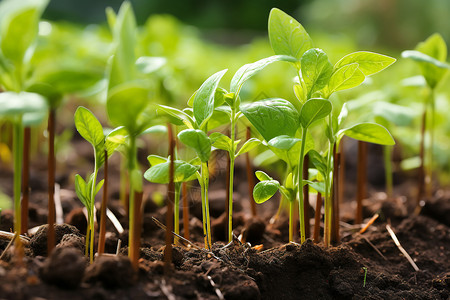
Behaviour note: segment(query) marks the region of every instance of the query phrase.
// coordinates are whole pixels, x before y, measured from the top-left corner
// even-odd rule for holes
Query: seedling
[[[368,270],[367,267],[363,267],[364,272],[363,287],[367,286],[366,285],[366,281],[367,273]]]
[[[80,135],[92,145],[94,150],[94,169],[93,173],[87,176],[85,181],[78,173],[75,177],[75,185],[77,196],[87,209],[88,215],[88,224],[86,236],[86,256],[89,252],[90,261],[93,262],[94,252],[94,229],[95,197],[103,185],[104,179],[97,183],[97,175],[99,170],[105,162],[106,158],[112,154],[116,148],[125,142],[126,131],[122,128],[118,128],[112,131],[105,137],[102,126],[95,116],[86,107],[80,107],[75,111],[74,119],[76,128]]]
[[[303,179],[303,167],[304,157],[310,149],[306,149],[308,128],[317,124],[319,120],[326,118],[328,121],[325,127],[325,132],[328,139],[328,150],[325,157],[314,155],[311,159],[313,164],[322,174],[325,184],[325,245],[329,244],[330,240],[332,208],[331,198],[333,185],[333,168],[332,157],[334,147],[339,150],[339,142],[344,134],[356,139],[384,144],[394,144],[393,139],[384,127],[370,123],[361,123],[349,128],[341,129],[340,126],[346,114],[345,106],[339,115],[333,113],[333,106],[329,98],[335,92],[355,87],[361,84],[367,76],[377,73],[394,62],[394,58],[370,52],[355,52],[344,57],[333,66],[330,62],[325,52],[320,49],[312,48],[312,41],[305,29],[293,18],[278,9],[272,9],[269,18],[269,36],[272,48],[277,55],[285,55],[290,57],[289,61],[293,64],[298,74],[298,83],[293,87],[298,101],[292,102],[289,114],[284,114],[284,120],[276,119],[278,125],[274,125],[271,129],[264,129],[261,121],[257,118],[265,118],[265,123],[274,124],[271,115],[261,113],[268,110],[272,116],[279,108],[270,102],[253,104],[248,105],[253,108],[249,111],[247,107],[241,107],[244,114],[267,141],[281,134],[279,126],[287,126],[288,136],[302,139],[297,163],[292,165],[296,168],[296,173],[293,177],[298,195],[301,242],[305,242],[305,230],[303,192],[303,184],[308,184]],[[272,129],[276,136],[267,135]],[[286,108],[288,101],[282,100]],[[262,108],[266,105],[273,108]],[[252,114],[251,110],[259,112]],[[273,186],[270,191],[274,191]]]
[[[427,198],[431,196],[432,171],[433,161],[434,135],[435,103],[435,90],[450,67],[446,62],[447,56],[447,46],[444,40],[440,34],[435,33],[426,40],[418,44],[415,50],[407,50],[402,53],[402,57],[406,58],[410,58],[418,63],[421,69],[423,77],[425,78],[429,91],[428,96],[424,103],[424,109],[422,117],[421,139],[420,152],[421,161],[419,181],[419,188],[417,202],[417,209],[420,209],[420,201],[425,189]],[[430,139],[428,147],[425,146],[425,134],[429,131]]]

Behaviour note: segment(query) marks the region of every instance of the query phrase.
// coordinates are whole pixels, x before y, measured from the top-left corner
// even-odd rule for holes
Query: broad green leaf
[[[304,180],[303,182],[307,184],[316,191],[321,193],[323,196],[326,193],[325,188],[325,184],[324,182],[320,182],[314,181]]]
[[[38,32],[38,25],[41,15],[49,1],[47,0],[25,0],[21,1],[13,0],[3,0],[0,5],[0,48],[4,57],[11,61],[16,65],[21,65],[25,62],[27,51],[29,51],[37,36]]]
[[[104,183],[104,179],[103,179],[96,185],[95,194],[96,196],[102,187]]]
[[[32,114],[41,112],[43,113],[47,111],[47,105],[45,99],[41,95],[34,93],[22,92],[18,93],[12,92],[2,92],[0,95],[0,116],[9,117],[20,115],[24,115],[28,113],[32,113]]]
[[[209,137],[202,131],[197,129],[198,130],[191,129],[182,130],[178,135],[179,140],[186,145],[194,149],[202,162],[208,162],[211,152],[211,141]]]
[[[126,142],[128,135],[127,130],[123,127],[118,127],[108,133],[105,139],[105,147],[107,151],[108,155],[108,157],[112,155],[112,154],[120,145],[124,145]]]
[[[256,184],[253,190],[253,197],[256,203],[260,204],[270,199],[278,190],[280,186],[279,182],[275,180],[269,180],[265,181],[262,181]]]
[[[91,111],[84,107],[80,105],[77,109],[74,115],[74,119],[75,125],[77,130],[81,136],[95,147],[97,145],[104,142],[104,137],[103,130],[102,126],[98,120]]]
[[[155,166],[159,164],[166,163],[168,160],[169,159],[161,156],[155,155],[149,155],[147,158],[148,161],[151,166]]]
[[[269,23],[268,27],[271,46],[275,54],[292,56],[299,60],[305,51],[312,48],[312,41],[308,34],[301,24],[293,18],[279,9],[273,8],[270,13],[269,18]]]
[[[117,126],[123,126],[132,134],[137,134],[138,129],[138,117],[144,110],[149,103],[148,96],[148,90],[145,88],[135,83],[126,83],[117,86],[109,91],[107,102],[107,112],[111,123]]]
[[[148,134],[166,134],[167,132],[167,127],[163,125],[153,125],[146,129],[141,133],[141,135]]]
[[[194,120],[188,114],[183,111],[179,110],[178,109],[163,105],[158,105],[158,110],[163,112],[183,122],[188,128],[193,129]]]
[[[150,168],[144,173],[144,178],[149,181],[155,183],[165,184],[169,183],[169,175],[170,161],[166,161],[166,162],[154,165]],[[198,166],[194,166],[186,162],[177,159],[174,163],[174,182],[182,182],[186,181],[194,175],[200,167]]]
[[[208,131],[212,130],[220,126],[225,125],[230,123],[230,117],[231,111],[221,109],[225,107],[230,108],[227,106],[221,106],[215,109],[214,108],[213,114],[209,120],[207,124]]]
[[[195,120],[198,126],[202,129],[206,124],[213,113],[214,107],[214,100],[215,92],[222,77],[226,73],[227,69],[225,69],[214,74],[207,79],[201,86],[196,93],[193,102],[193,109]]]
[[[311,98],[311,95],[315,92],[325,87],[328,83],[330,79],[331,75],[333,71],[333,67],[328,58],[327,54],[319,48],[314,48],[310,49],[303,54],[300,61],[301,65],[302,80],[303,80],[306,86],[307,92],[307,99]]]
[[[308,97],[307,96],[307,90],[306,86],[304,82],[300,82],[300,84],[295,84],[294,87],[293,87],[296,98],[300,101],[301,104],[305,103]],[[301,106],[298,106],[299,110]]]
[[[272,63],[278,61],[287,61],[294,62],[297,60],[292,57],[284,55],[274,55],[243,66],[236,72],[231,81],[230,86],[230,91],[238,96],[241,88],[246,81]]]
[[[75,68],[65,68],[58,66],[54,69],[48,70],[41,74],[37,79],[42,83],[47,84],[58,93],[62,95],[72,93],[80,93],[81,91],[85,91],[97,84],[103,79],[103,72],[95,68],[88,66],[78,66]],[[59,107],[60,101],[54,104],[52,103],[55,101],[50,101],[51,107]]]
[[[445,62],[447,58],[447,46],[444,39],[443,38],[439,33],[434,33],[423,42],[419,43],[415,49],[419,51],[438,60],[442,62]]]
[[[210,137],[212,144],[212,146],[218,149],[224,150],[228,152],[231,152],[232,150],[232,143],[231,139],[227,136],[219,132],[214,132],[208,137]]]
[[[287,135],[293,138],[299,126],[299,114],[293,105],[287,100],[277,98],[273,98],[242,105],[240,107],[241,111],[264,138],[267,142],[273,138],[280,135]]]
[[[357,140],[378,144],[383,145],[394,145],[395,143],[394,139],[386,128],[378,124],[374,123],[359,123],[349,128],[343,129],[339,131],[337,135],[339,139],[344,135]]]
[[[120,8],[114,23],[114,27],[112,28],[113,38],[115,49],[113,56],[110,63],[109,74],[109,85],[108,89],[112,89],[116,86],[135,79],[135,73],[136,69],[135,60],[135,52],[134,48],[136,44],[137,36],[137,28],[134,14],[130,2],[124,1]]]
[[[331,113],[332,109],[332,105],[330,101],[326,99],[317,98],[313,98],[305,102],[301,109],[300,116],[300,122],[303,128],[307,128],[314,122],[323,118],[327,116]]]
[[[411,124],[414,118],[418,114],[414,110],[408,107],[403,106],[383,101],[379,101],[375,103],[373,111],[374,115],[385,120],[389,123],[394,124],[400,126],[407,126]]]
[[[75,177],[75,190],[78,197],[85,207],[90,211],[91,205],[87,191],[87,185],[84,179],[78,174],[76,174]]]
[[[298,162],[301,144],[300,139],[294,138],[284,135],[273,138],[268,143],[269,149],[278,157],[284,161],[292,168],[296,166]]]
[[[402,51],[402,57],[406,58],[410,58],[419,63],[419,65],[426,80],[428,84],[431,88],[435,88],[450,67],[447,63],[438,60],[430,56],[419,51],[412,50]]]
[[[137,59],[136,64],[137,69],[143,74],[148,74],[152,73],[156,71],[165,65],[167,61],[166,58],[162,57],[156,57],[142,56]]]
[[[365,77],[363,72],[359,68],[357,62],[352,64],[345,65],[335,70],[332,75],[329,82],[328,87],[328,96],[337,91],[348,89],[355,87],[359,85],[364,81]]]
[[[251,138],[245,142],[242,147],[241,147],[236,155],[237,156],[238,156],[247,152],[251,150],[260,144],[261,142],[259,139],[255,138]]]
[[[255,174],[257,178],[261,181],[266,181],[273,180],[273,178],[269,176],[269,175],[262,171],[256,171]]]
[[[309,158],[311,162],[318,171],[324,176],[326,176],[327,172],[326,159],[316,151],[315,150],[311,150],[310,152],[309,150]]]
[[[335,64],[334,69],[336,70],[344,66],[352,64],[357,63],[359,68],[365,76],[368,76],[379,72],[394,63],[396,59],[388,56],[376,53],[365,51],[358,51],[345,56]]]

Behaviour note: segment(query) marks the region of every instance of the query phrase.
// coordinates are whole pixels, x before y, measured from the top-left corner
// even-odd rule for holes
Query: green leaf
[[[111,90],[110,90],[107,101],[107,110],[108,116],[112,124],[116,126],[123,126],[132,134],[136,134],[139,129],[137,124],[139,116],[142,113],[149,103],[148,96],[148,90],[145,88],[135,83],[126,83],[117,86]]]
[[[104,137],[103,130],[102,126],[98,120],[90,110],[82,106],[79,106],[76,111],[74,115],[74,119],[75,125],[77,130],[81,136],[95,147],[97,145],[104,142]]]
[[[309,158],[311,162],[318,171],[325,177],[327,173],[327,166],[326,159],[316,151],[314,150],[310,150],[309,153]]]
[[[300,122],[303,128],[307,128],[314,122],[323,118],[324,118],[330,114],[332,110],[332,105],[330,101],[326,99],[317,98],[313,98],[305,102],[301,109],[300,116]]]
[[[297,60],[292,57],[284,55],[274,55],[243,66],[236,72],[231,81],[230,87],[230,91],[238,96],[241,88],[246,81],[255,75],[266,67],[274,62],[281,61],[287,61],[294,62]]]
[[[137,69],[143,74],[148,74],[152,73],[156,71],[165,65],[167,61],[167,59],[163,57],[156,57],[142,56],[137,59],[136,64]]]
[[[271,46],[275,54],[292,56],[299,60],[305,51],[312,48],[312,41],[308,34],[301,24],[293,18],[279,9],[273,8],[270,13],[269,18],[269,23],[268,27]]]
[[[232,150],[232,143],[231,139],[227,136],[219,132],[214,132],[210,135],[211,143],[212,141],[212,146],[218,149],[224,150],[228,152],[231,152]]]
[[[402,57],[407,58],[413,59],[413,60],[421,63],[425,63],[430,64],[442,69],[449,69],[450,67],[447,63],[443,62],[440,61],[430,56],[419,51],[413,50],[407,50],[402,52]]]
[[[400,126],[407,126],[411,124],[417,114],[412,108],[407,107],[387,102],[381,101],[377,101],[374,105],[373,111],[375,116],[383,119],[389,123],[394,124]]]
[[[359,123],[349,128],[343,129],[339,131],[337,135],[339,140],[344,134],[347,136],[357,140],[378,144],[383,145],[394,145],[395,143],[394,139],[386,128],[378,124],[374,123]]]
[[[275,180],[269,180],[265,181],[262,181],[256,184],[253,190],[253,197],[256,203],[260,204],[270,199],[278,190],[280,186],[279,182]]]
[[[355,87],[359,85],[364,81],[365,77],[363,72],[359,68],[357,63],[345,65],[335,70],[332,75],[328,84],[328,96],[337,91],[348,89]]]
[[[301,58],[301,68],[302,78],[306,86],[307,92],[307,99],[311,98],[314,92],[319,90],[325,87],[328,83],[330,79],[331,75],[333,71],[333,67],[328,58],[327,54],[320,49],[315,48],[309,50],[305,52]]]
[[[95,194],[96,196],[102,187],[104,183],[104,179],[102,179],[97,185],[95,189]]]
[[[438,60],[442,62],[445,62],[447,58],[447,46],[444,39],[443,38],[439,33],[434,33],[423,42],[419,43],[415,49]]]
[[[87,185],[84,179],[78,174],[76,174],[75,177],[75,190],[78,197],[85,207],[90,211],[91,205],[87,191],[88,189]]]
[[[179,110],[178,109],[163,105],[158,105],[158,110],[167,114],[183,122],[188,128],[193,129],[194,120],[188,114],[183,111]]]
[[[286,162],[292,168],[296,166],[298,162],[301,144],[300,139],[294,138],[284,135],[273,138],[268,143],[269,149],[279,158]]]
[[[197,129],[198,130],[191,129],[182,130],[178,135],[179,140],[186,145],[194,149],[202,162],[208,162],[211,152],[211,141],[209,137],[202,131]]]
[[[358,51],[345,56],[334,65],[335,70],[336,70],[344,66],[352,64],[357,63],[359,68],[365,76],[368,76],[379,72],[394,63],[396,59],[388,56],[376,53],[365,51]]]
[[[120,84],[134,80],[136,68],[135,61],[135,52],[134,48],[136,44],[137,36],[137,29],[135,17],[130,2],[124,1],[120,8],[117,16],[114,22],[114,28],[112,28],[113,38],[115,49],[113,56],[110,62],[109,75],[109,90]]]
[[[314,181],[304,180],[303,182],[307,184],[311,187],[316,191],[319,192],[323,195],[326,193],[325,188],[325,183],[323,182],[318,182]]]
[[[149,181],[155,183],[165,184],[169,183],[169,175],[170,161],[166,161],[166,162],[154,165],[150,168],[144,173],[144,178]],[[197,171],[201,167],[197,166],[194,166],[186,162],[177,159],[174,163],[174,182],[184,182],[191,178]]]
[[[167,127],[163,125],[153,125],[144,130],[141,134],[141,135],[148,134],[167,134]]]
[[[257,178],[261,181],[266,181],[273,180],[273,178],[269,176],[269,175],[262,171],[256,171],[255,174]]]
[[[106,136],[105,141],[105,147],[107,151],[108,155],[108,157],[111,156],[114,151],[120,146],[125,144],[128,136],[128,134],[125,128],[123,127],[118,127],[113,130]]]
[[[293,138],[299,126],[299,114],[293,105],[287,100],[277,98],[273,98],[242,105],[240,107],[241,111],[264,138],[267,142],[273,138],[280,135],[287,135]]]
[[[147,158],[148,161],[151,166],[154,166],[159,164],[166,163],[168,160],[169,159],[161,156],[155,155],[149,155]]]
[[[251,138],[245,142],[236,155],[237,156],[238,156],[247,152],[251,150],[260,144],[261,142],[259,139],[255,138]]]
[[[0,116],[9,117],[28,114],[29,113],[43,113],[47,111],[47,106],[46,102],[44,98],[38,94],[34,93],[22,92],[18,93],[12,92],[2,92],[0,95]]]
[[[296,98],[300,101],[301,104],[305,103],[308,97],[307,94],[307,89],[305,84],[303,81],[299,83],[301,84],[295,84],[294,87],[293,87]]]
[[[13,0],[3,0],[0,5],[0,48],[4,57],[11,61],[16,65],[22,65],[25,61],[27,51],[30,49],[36,38],[38,33],[38,25],[41,15],[43,12],[49,1],[47,0],[25,0],[21,1]]]
[[[207,79],[201,86],[196,93],[193,102],[193,109],[195,120],[198,126],[202,129],[206,124],[213,113],[214,107],[214,100],[215,92],[222,77],[226,73],[227,69],[225,69],[214,74]]]

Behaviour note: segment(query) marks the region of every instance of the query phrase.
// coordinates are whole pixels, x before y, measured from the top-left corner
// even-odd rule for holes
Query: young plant
[[[426,81],[429,91],[428,96],[424,103],[424,109],[422,117],[421,141],[420,152],[421,161],[419,181],[419,189],[417,201],[417,209],[420,209],[420,201],[425,189],[427,198],[431,197],[431,191],[433,159],[434,137],[435,101],[435,92],[436,88],[442,80],[450,67],[446,62],[447,56],[447,46],[444,40],[440,34],[435,33],[423,42],[419,43],[415,50],[409,50],[402,52],[402,57],[411,59],[417,62],[421,68],[422,74]],[[430,136],[430,141],[427,148],[425,145],[425,134],[428,132]]]
[[[269,36],[272,48],[277,55],[285,55],[291,57],[290,61],[297,71],[298,77],[298,83],[293,87],[298,101],[292,102],[298,113],[297,126],[292,128],[291,136],[301,137],[301,147],[296,167],[297,174],[294,179],[298,194],[301,238],[302,244],[305,239],[305,230],[303,196],[303,185],[308,183],[303,181],[303,165],[304,157],[307,153],[306,148],[308,129],[324,118],[329,119],[324,129],[328,140],[328,149],[325,161],[320,162],[325,166],[324,174],[325,184],[325,244],[328,245],[330,241],[330,235],[332,208],[331,198],[333,171],[332,155],[336,143],[336,150],[341,137],[345,134],[355,138],[375,142],[392,144],[393,140],[389,133],[381,126],[374,124],[358,124],[353,127],[339,130],[339,116],[333,112],[333,105],[329,98],[335,92],[355,87],[361,84],[366,77],[380,71],[393,63],[395,59],[383,55],[370,52],[355,52],[344,57],[333,66],[330,62],[325,52],[320,49],[312,48],[312,41],[305,29],[295,19],[276,8],[271,11],[269,18]],[[247,117],[256,128],[261,127],[258,122]],[[261,110],[260,106],[254,110]]]
[[[112,131],[105,137],[102,126],[98,120],[91,111],[84,107],[80,106],[75,112],[74,119],[76,128],[80,135],[93,146],[94,154],[94,171],[84,179],[77,173],[75,177],[75,187],[77,195],[86,208],[88,216],[88,223],[86,237],[86,256],[88,252],[92,263],[94,256],[94,229],[95,197],[103,185],[104,179],[97,183],[97,178],[98,172],[104,163],[107,155],[110,156],[116,148],[125,142],[125,133],[122,127]]]
[[[44,0],[32,1],[28,0],[19,2],[10,0],[0,2],[0,89],[8,92],[1,93],[0,104],[1,109],[0,114],[3,117],[7,117],[13,122],[14,182],[14,199],[15,221],[14,230],[18,232],[22,231],[21,220],[21,208],[20,204],[22,161],[23,147],[24,124],[30,121],[32,122],[42,120],[45,115],[42,111],[47,108],[44,98],[34,93],[25,93],[28,87],[27,82],[29,78],[30,67],[30,60],[33,55],[35,42],[37,36],[39,20],[44,10],[48,3],[48,0]]]
[[[140,235],[140,206],[142,195],[142,174],[137,163],[137,137],[148,129],[155,118],[151,115],[155,112],[151,109],[149,99],[151,84],[147,75],[156,69],[151,67],[155,60],[149,57],[141,57],[136,60],[135,55],[135,48],[137,32],[136,23],[130,2],[125,1],[122,5],[117,16],[112,9],[107,9],[108,22],[113,33],[114,51],[109,63],[108,72],[107,112],[111,123],[117,126],[123,126],[128,135],[128,144],[126,148],[126,161],[129,178],[129,255],[135,268],[138,267]]]

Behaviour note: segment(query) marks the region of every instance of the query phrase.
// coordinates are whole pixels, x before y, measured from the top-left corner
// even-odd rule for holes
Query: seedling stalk
[[[320,192],[317,193],[315,212],[315,220],[314,227],[313,238],[315,243],[318,243],[320,239],[320,225],[321,213],[322,201],[322,197]]]
[[[101,205],[100,218],[99,240],[98,243],[98,254],[100,255],[104,253],[106,234],[106,220],[107,216],[106,215],[108,196],[108,154],[106,149],[105,148],[104,155],[105,159],[104,164],[104,176],[103,193]]]
[[[358,140],[358,155],[357,178],[357,207],[355,219],[355,224],[362,224],[362,202],[366,195],[367,168],[367,143]]]
[[[253,198],[253,189],[255,185],[254,180],[250,157],[249,153],[247,151],[246,156],[246,168],[248,184],[249,198],[252,216],[255,217],[257,216],[256,205],[256,204]],[[251,134],[250,127],[247,127],[246,134],[246,140],[248,140],[251,138]]]
[[[183,212],[183,224],[184,236],[187,240],[188,239],[190,238],[189,225],[189,207],[187,195],[187,184],[188,183],[184,182],[182,184],[182,192]]]
[[[30,159],[30,127],[26,126],[24,130],[23,154],[23,159],[22,182],[22,196],[21,213],[22,215],[21,220],[22,224],[21,225],[21,234],[27,233],[28,227],[28,218],[29,196],[29,173],[30,167],[29,163]]]
[[[55,109],[51,108],[48,115],[48,221],[47,244],[47,253],[49,256],[54,247],[56,242],[54,225],[55,221],[55,204],[54,200],[55,184],[55,152],[54,148],[55,132]]]
[[[174,157],[175,153],[174,149],[175,147],[175,143],[172,130],[172,126],[168,123],[169,149],[170,162],[169,169],[169,179],[167,201],[167,206],[166,221],[167,227],[165,240],[164,263],[164,268],[166,276],[170,273],[170,267],[172,260],[172,246],[173,238],[171,232],[173,231],[174,225],[173,221],[174,217],[174,199],[176,202],[174,175]],[[177,234],[179,232],[174,232]]]

